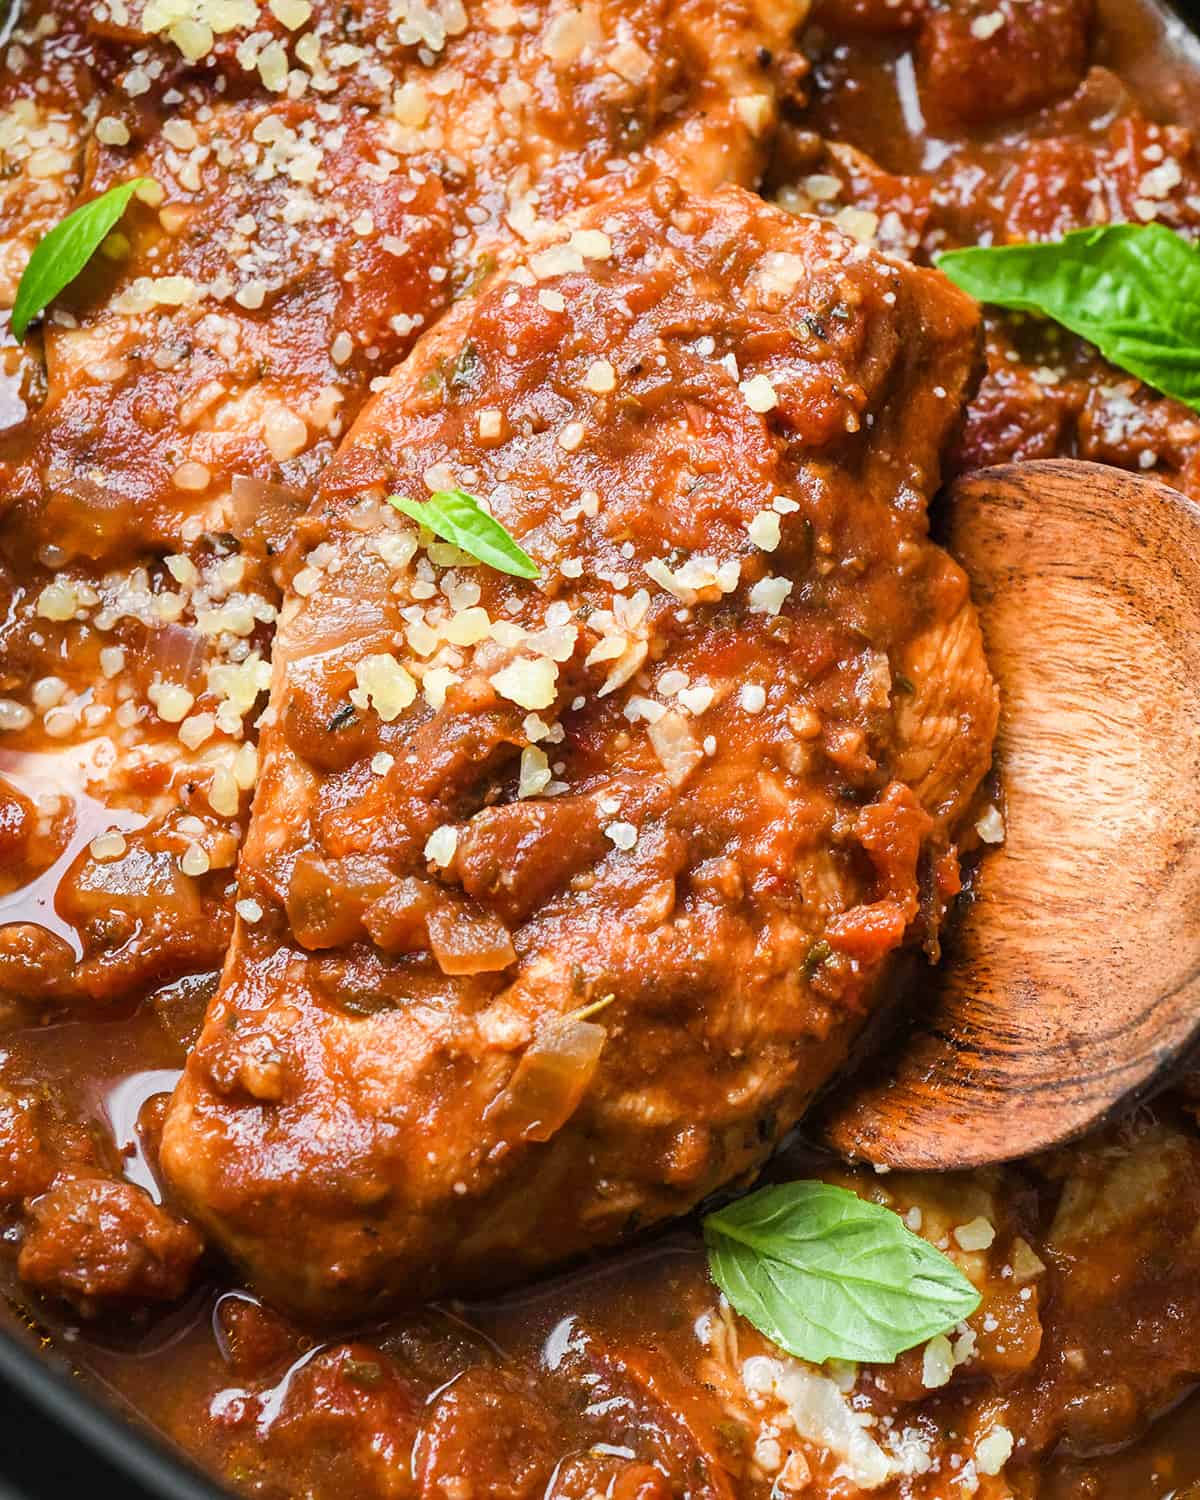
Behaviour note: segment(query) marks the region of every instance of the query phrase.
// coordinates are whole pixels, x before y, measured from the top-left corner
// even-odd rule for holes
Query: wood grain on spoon
[[[985,470],[959,482],[950,493],[949,544],[970,575],[1003,705],[996,752],[1006,801],[1006,843],[983,860],[975,894],[939,968],[916,989],[909,1029],[885,1044],[859,1075],[835,1093],[822,1128],[839,1153],[898,1168],[956,1168],[1019,1157],[1082,1132],[1114,1108],[1144,1095],[1200,1033],[1200,507],[1154,480],[1083,462],[1051,461]]]

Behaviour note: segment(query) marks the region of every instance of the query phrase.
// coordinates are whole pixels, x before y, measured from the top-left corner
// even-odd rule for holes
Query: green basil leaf
[[[980,1295],[954,1263],[924,1240],[910,1232],[895,1213],[838,1187],[818,1181],[800,1181],[762,1189],[706,1216],[703,1226],[711,1274],[734,1308],[783,1349],[800,1358],[819,1364],[832,1359],[889,1363],[902,1352],[954,1327],[978,1308]]]
[[[1058,241],[956,250],[937,256],[936,264],[952,281],[979,301],[1046,316],[1096,345],[1109,361],[1196,410],[1200,410],[1200,250],[1166,226],[1122,224],[1074,231]]]
[[[75,210],[45,235],[35,248],[23,272],[10,318],[11,331],[18,341],[23,340],[29,324],[77,277],[122,216],[136,190],[150,179],[138,178],[120,184]]]
[[[390,504],[443,539],[496,570],[518,577],[533,579],[539,577],[539,568],[502,525],[486,512],[475,498],[461,489],[434,492],[428,501],[421,502],[402,496],[389,496]]]

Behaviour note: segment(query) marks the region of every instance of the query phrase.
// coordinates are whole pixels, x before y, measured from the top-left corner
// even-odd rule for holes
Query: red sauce
[[[12,1196],[35,1200],[65,1163],[85,1246],[95,1225],[121,1220],[126,1259],[69,1282],[86,1319],[3,1271],[15,1326],[27,1317],[111,1395],[233,1487],[252,1496],[363,1494],[420,1500],[744,1497],[806,1493],[771,1462],[729,1352],[695,1224],[525,1290],[329,1331],[269,1310],[212,1256],[196,1263],[200,1249],[158,1203],[157,1147],[166,1097],[196,1040],[227,939],[245,787],[233,787],[233,811],[213,821],[201,787],[151,758],[130,774],[116,805],[101,805],[52,735],[32,729],[26,749],[0,752],[0,922],[9,923],[0,977],[36,984],[54,1019],[35,1026],[14,1006],[0,1035],[0,1118],[12,1091]],[[969,1330],[978,1352],[943,1392],[926,1387],[919,1353],[860,1376],[861,1409],[884,1427],[912,1423],[917,1450],[945,1464],[941,1477],[880,1492],[956,1496],[981,1410],[994,1399],[1030,1450],[1005,1470],[1014,1497],[1162,1499],[1200,1481],[1200,1400],[1188,1394],[1200,1367],[1200,1268],[1193,1242],[1200,1197],[1200,1144],[1186,1099],[1170,1097],[1156,1116],[1043,1160],[966,1181],[873,1181],[796,1149],[773,1169],[780,1175],[824,1174],[951,1226],[986,1211],[999,1237],[978,1271],[986,1302]],[[1028,0],[1020,55],[980,64],[991,33],[961,6],[826,0],[803,39],[813,72],[794,61],[776,82],[792,102],[772,181],[828,217],[850,208],[874,217],[866,229],[921,261],[943,244],[1062,231],[1091,214],[1095,175],[1112,211],[1135,212],[1143,178],[1168,154],[1185,184],[1157,205],[1162,220],[1192,233],[1199,223],[1200,171],[1188,128],[1200,115],[1200,69],[1148,0],[1109,0],[1091,27],[1083,3]],[[1077,343],[1012,319],[988,318],[988,370],[954,454],[958,467],[1065,452],[1158,472],[1200,493],[1200,426],[1189,413],[1118,376]],[[19,487],[6,542],[14,598],[47,583],[60,523],[106,526],[83,541],[97,559],[140,546],[140,521],[175,525],[171,436],[165,426],[141,505],[97,512],[95,494],[58,494],[49,522]],[[10,679],[61,672],[73,713],[109,702],[98,637],[45,624],[15,629],[4,643]],[[169,871],[194,843],[207,860],[198,887],[82,880],[93,838],[118,831],[141,869]],[[286,513],[333,449],[325,439],[277,464],[257,451],[221,459],[259,476]],[[38,363],[10,345],[0,392],[0,429],[14,433],[45,397]],[[654,129],[645,109],[607,112],[589,94],[581,152],[599,131],[614,154]],[[354,353],[355,401],[409,339],[389,321],[385,348]],[[247,539],[243,584],[276,601],[272,540]],[[322,388],[325,323],[296,346],[289,379]],[[806,1448],[813,1495],[849,1493],[819,1442]],[[121,641],[146,681],[164,643],[130,624]],[[426,204],[437,233],[416,257],[422,267],[443,253],[457,205]],[[81,48],[67,37],[57,64],[62,99],[78,98]],[[1147,1196],[1120,1219],[1116,1176],[1125,1162]],[[397,292],[381,263],[370,257],[359,291]],[[105,401],[93,393],[64,424],[97,420]],[[118,377],[122,432],[141,394]],[[205,535],[202,565],[217,569],[227,543]],[[772,1354],[745,1324],[741,1356]],[[158,566],[145,589],[159,598],[174,585]],[[403,318],[417,293],[407,282],[389,315]],[[1022,1243],[1042,1269],[1016,1276]],[[682,85],[670,70],[653,85],[663,95]],[[718,85],[706,78],[700,91],[711,116]],[[1086,59],[1108,68],[1076,86]],[[753,161],[753,143],[740,135],[737,161]],[[146,1193],[113,1199],[122,1181]],[[265,617],[243,639],[261,643]],[[160,799],[179,802],[162,823]]]

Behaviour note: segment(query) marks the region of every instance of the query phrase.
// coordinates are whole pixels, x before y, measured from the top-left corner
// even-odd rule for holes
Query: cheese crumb
[[[450,687],[461,680],[458,673],[446,666],[432,668],[426,672],[422,680],[422,693],[429,706],[437,710],[444,706],[446,695]]]
[[[977,834],[984,843],[994,845],[1002,843],[1005,837],[1005,825],[1000,812],[993,803],[984,812],[976,822],[975,827]]]
[[[215,717],[210,713],[192,714],[182,722],[178,731],[178,739],[188,750],[196,750],[211,736],[215,728]]]
[[[756,413],[764,414],[776,408],[778,404],[778,398],[775,388],[766,376],[759,374],[741,382],[739,387],[750,410]]]
[[[980,40],[987,40],[1001,30],[1005,24],[1005,15],[998,9],[986,14],[975,17],[972,21],[970,27],[971,35]]]
[[[395,656],[387,653],[377,653],[364,658],[356,667],[357,688],[352,690],[349,695],[355,706],[365,711],[371,706],[384,722],[391,722],[415,700],[416,685],[411,675]]]
[[[983,1474],[991,1476],[998,1475],[1012,1454],[1014,1447],[1014,1442],[1011,1432],[1004,1426],[996,1424],[975,1445],[975,1457],[978,1470]]]
[[[926,1344],[923,1355],[922,1370],[922,1382],[926,1389],[936,1389],[944,1386],[949,1382],[954,1367],[952,1350],[948,1340],[944,1335],[937,1335]]]
[[[124,122],[114,116],[104,116],[98,120],[95,128],[96,138],[101,144],[111,146],[119,146],[128,144],[130,139],[130,132]]]
[[[209,805],[220,817],[235,817],[239,810],[239,790],[236,780],[231,771],[219,767],[214,773],[209,787],[208,796]]]
[[[529,710],[538,710],[550,707],[554,703],[558,669],[552,660],[544,658],[520,659],[511,663],[490,678],[491,684],[501,696]]]
[[[186,718],[194,704],[194,695],[179,684],[152,683],[147,692],[147,696],[155,707],[159,718],[168,723],[180,723]]]
[[[751,521],[747,529],[751,542],[763,551],[775,551],[779,545],[781,537],[781,526],[779,514],[773,510],[758,512]]]
[[[424,856],[433,865],[444,868],[450,865],[455,855],[458,839],[458,830],[452,825],[439,825],[429,836],[424,847]]]
[[[773,119],[773,108],[770,96],[762,93],[742,95],[734,100],[734,107],[739,117],[753,135],[761,135]]]
[[[750,612],[772,615],[778,615],[783,604],[792,591],[793,585],[791,581],[785,578],[768,575],[754,584],[750,592]]]
[[[954,1236],[961,1249],[968,1251],[985,1250],[991,1246],[995,1238],[995,1229],[989,1220],[982,1216],[978,1216],[969,1222],[954,1229]]]
[[[309,21],[313,13],[313,8],[308,0],[268,0],[268,8],[278,21],[289,30],[297,30]]]
[[[592,229],[577,229],[570,236],[570,246],[584,258],[601,261],[609,259],[612,254],[612,246],[610,236],[602,230]]]
[[[89,846],[89,851],[94,858],[101,861],[105,861],[120,858],[126,851],[127,846],[124,836],[118,831],[113,830],[102,833],[93,839]]]
[[[599,394],[611,392],[617,386],[617,376],[614,366],[607,359],[598,359],[591,364],[584,378],[584,385],[592,392]]]
[[[37,613],[40,617],[56,621],[65,621],[73,618],[79,605],[79,599],[74,585],[68,580],[56,580],[44,586],[38,598]]]
[[[552,777],[552,772],[545,754],[539,747],[531,745],[524,748],[521,755],[518,797],[522,799],[539,795],[548,785]]]
[[[711,685],[707,683],[700,683],[679,690],[676,695],[678,702],[690,713],[695,716],[703,715],[712,704],[715,694]]]
[[[1014,1242],[1010,1258],[1014,1280],[1019,1284],[1034,1280],[1045,1273],[1046,1267],[1044,1263],[1025,1239],[1018,1237]]]

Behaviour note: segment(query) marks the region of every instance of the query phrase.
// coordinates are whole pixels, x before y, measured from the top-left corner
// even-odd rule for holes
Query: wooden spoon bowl
[[[938,968],[922,979],[909,1024],[832,1095],[820,1129],[838,1153],[897,1168],[950,1169],[1016,1158],[1077,1135],[1151,1090],[1200,1037],[1200,508],[1158,481],[1095,464],[1054,460],[983,470],[955,484],[949,495],[948,542],[970,576],[1003,706],[996,753],[1005,799],[1006,842],[982,861],[974,894]]]

